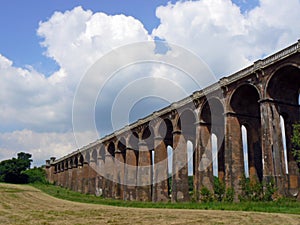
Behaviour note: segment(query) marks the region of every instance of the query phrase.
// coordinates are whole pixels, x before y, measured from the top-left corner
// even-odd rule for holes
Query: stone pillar
[[[137,188],[138,192],[137,199],[139,201],[151,201],[151,192],[152,176],[151,153],[148,148],[147,143],[143,141],[140,141],[139,146],[138,170],[137,177]]]
[[[210,125],[203,123],[202,122],[199,126],[199,135],[201,136],[197,136],[199,140],[199,158],[200,162],[199,162],[197,170],[199,171],[199,185],[196,189],[200,192],[201,188],[204,187],[208,188],[212,193],[213,189],[213,174],[212,153],[212,143],[211,138]]]
[[[48,180],[50,183],[55,183],[57,181],[56,178],[55,166],[54,161],[55,163],[55,157],[51,157],[49,163],[50,166],[49,171],[50,176]]]
[[[178,130],[173,132],[173,165],[172,174],[173,172],[172,181],[172,201],[175,202],[181,202],[188,201],[190,200],[189,193],[188,179],[188,175],[187,144],[185,139],[180,130]]]
[[[61,162],[59,162],[58,164],[57,177],[57,181],[58,179],[57,184],[59,186],[63,185],[62,184],[61,182],[62,178],[62,171],[63,171],[61,167]]]
[[[77,182],[78,178],[77,174],[78,172],[78,168],[74,161],[73,165],[72,166],[72,171],[71,169],[72,173],[72,177],[71,186],[71,190],[76,191],[78,190],[78,186]],[[74,158],[75,160],[75,157]]]
[[[105,174],[105,164],[104,159],[100,154],[100,152],[97,159],[98,169],[98,180],[97,178],[98,182],[98,188],[97,192],[99,196],[103,196],[105,191],[105,185],[106,181],[104,180],[106,180],[104,176]]]
[[[155,202],[165,202],[169,200],[168,191],[169,187],[168,186],[168,159],[167,148],[165,144],[164,139],[160,136],[159,136],[154,139],[155,152],[154,155],[154,172],[153,176],[154,176],[153,192],[153,196],[152,200]]]
[[[54,184],[58,185],[58,172],[57,167],[58,169],[57,164],[54,164],[53,162],[54,169],[53,178]]]
[[[46,178],[48,182],[52,183],[53,177],[52,179],[53,176],[51,172],[51,169],[50,160],[46,160],[46,165],[45,169],[46,173]]]
[[[242,142],[241,127],[238,119],[233,113],[228,113],[225,118],[225,127],[226,125],[225,134],[225,181],[227,187],[233,187],[235,191],[235,201],[238,201],[238,195],[241,194],[240,180],[244,174],[244,170],[243,147]]]
[[[295,159],[292,153],[291,148],[292,150],[292,145],[291,140],[288,139],[290,138],[287,138],[287,147],[288,167],[288,173],[286,176],[286,183],[287,195],[295,197],[298,193],[298,199],[300,200],[300,172]],[[293,128],[292,125],[300,121],[300,114],[299,110],[300,108],[297,104],[297,106],[290,106],[289,111],[294,113],[289,113],[289,118],[285,121],[286,137],[293,137],[292,136],[293,132]],[[297,108],[297,110],[294,109]]]
[[[89,169],[88,181],[89,185],[88,183],[89,188],[88,193],[92,194],[96,194],[96,181],[97,173],[96,162],[93,157],[90,158]]]
[[[70,189],[71,191],[72,187],[72,180],[73,170],[72,172],[73,167],[71,162],[73,161],[70,159],[68,159],[68,189]]]
[[[284,161],[282,157],[283,150],[281,130],[280,125],[280,116],[276,107],[270,100],[265,100],[260,103],[261,108],[262,140],[262,145],[263,167],[263,180],[266,182],[270,182],[271,179],[274,179],[279,193],[284,195],[284,177],[285,165]]]
[[[82,183],[83,184],[82,180],[83,176],[83,162],[80,162],[80,156],[78,156],[78,161],[77,176],[77,192],[81,192],[83,191],[83,187]]]
[[[137,157],[135,153],[135,150],[131,148],[127,148],[126,151],[126,155],[125,174],[125,182],[126,186],[125,190],[126,190],[125,196],[125,200],[136,200],[136,194],[137,174]]]
[[[114,175],[114,157],[107,151],[106,150],[105,161],[105,193],[104,197],[111,198],[113,197],[113,191],[114,181],[113,183]]]
[[[115,153],[115,165],[114,176],[115,186],[114,197],[117,199],[124,199],[124,177],[125,173],[124,172],[125,164],[123,152],[122,152],[119,150],[118,149]]]
[[[65,188],[68,188],[69,184],[69,173],[68,168],[69,170],[68,166],[67,159],[63,162],[64,166],[64,173],[63,180],[64,178],[63,185]]]
[[[82,193],[87,194],[89,189],[88,181],[89,179],[89,166],[88,162],[84,160],[83,164],[82,175]]]

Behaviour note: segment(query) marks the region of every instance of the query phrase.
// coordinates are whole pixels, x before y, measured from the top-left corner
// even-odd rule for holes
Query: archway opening
[[[211,136],[211,140],[212,144],[211,142],[212,150],[212,156],[213,172],[213,176],[218,177],[219,177],[218,170],[218,140],[217,136],[213,133]]]
[[[194,150],[195,145],[194,145],[196,138],[196,117],[194,113],[191,109],[184,109],[181,114],[180,112],[180,117],[177,124],[178,127],[181,132],[181,136],[183,145],[185,144],[181,150],[179,151],[186,151],[181,153],[180,152],[180,157],[178,159],[183,161],[181,162],[185,164],[181,169],[180,167],[178,172],[182,174],[182,178],[183,177],[187,176],[187,181],[182,181],[184,182],[188,182],[187,185],[188,193],[190,197],[194,192],[194,187],[197,185],[194,183],[195,179],[194,180],[195,172],[195,148]]]
[[[233,113],[233,118],[231,122],[236,124],[236,126],[240,128],[234,136],[237,144],[237,150],[237,154],[241,156],[238,163],[242,166],[244,175],[254,181],[262,181],[263,177],[262,158],[261,128],[261,124],[260,105],[259,103],[260,97],[259,93],[255,86],[248,84],[244,84],[237,88],[233,94],[230,100],[230,105],[232,109]]]
[[[204,176],[209,176],[211,184],[205,183],[202,185],[207,186],[211,186],[213,183],[213,176],[218,177],[221,181],[225,182],[225,166],[224,143],[225,126],[224,113],[224,109],[223,105],[219,99],[215,98],[212,98],[207,100],[202,109],[200,116],[200,134],[201,132],[200,145],[205,149],[200,157],[200,165],[202,165],[206,168],[202,168],[205,172]],[[205,161],[210,161],[210,164],[203,162]]]
[[[243,124],[241,128],[242,136],[243,153],[244,160],[245,176],[247,178],[249,178],[249,166],[248,149],[248,136],[246,127]]]
[[[275,175],[276,181],[282,186],[281,191],[290,191],[285,193],[294,194],[299,191],[300,181],[299,169],[292,153],[292,146],[291,139],[293,132],[293,124],[300,122],[299,92],[300,88],[300,69],[297,67],[290,64],[279,69],[273,74],[268,83],[266,89],[266,95],[271,99],[269,106],[272,110],[272,119],[274,126],[274,130],[270,133],[271,137],[274,141],[273,147],[273,151],[275,158],[273,158]],[[283,179],[276,179],[282,175]]]

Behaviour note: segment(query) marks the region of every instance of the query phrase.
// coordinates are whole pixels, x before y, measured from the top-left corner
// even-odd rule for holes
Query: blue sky
[[[36,32],[39,22],[47,20],[56,11],[62,11],[70,10],[77,6],[81,6],[85,9],[90,9],[95,12],[100,11],[111,15],[122,14],[132,16],[140,20],[144,25],[146,29],[150,31],[159,24],[159,20],[155,15],[156,6],[165,5],[169,2],[174,2],[176,1],[164,0],[157,0],[153,1],[145,0],[109,0],[67,0],[63,1],[59,0],[47,0],[43,1],[29,0],[24,1],[16,0],[6,1],[1,2],[0,13],[0,25],[2,34],[0,37],[0,53],[14,60],[14,64],[17,66],[32,65],[38,70],[48,75],[58,68],[54,61],[48,58],[43,55],[44,50],[40,45],[41,38],[37,36]]]
[[[112,50],[121,46],[142,41],[162,39],[191,51],[205,62],[214,76],[215,80],[244,68],[258,59],[275,52],[297,41],[300,37],[300,4],[299,0],[232,0],[169,1],[165,0],[92,0],[45,0],[41,1],[31,0],[13,0],[0,2],[0,160],[13,157],[21,150],[32,153],[36,164],[42,164],[46,158],[54,155],[59,157],[68,153],[79,147],[74,139],[72,123],[72,106],[77,87],[85,73],[97,60]],[[108,121],[109,117],[106,117],[114,100],[112,96],[117,96],[119,91],[128,84],[124,78],[137,79],[144,73],[149,77],[161,77],[183,86],[191,93],[195,90],[193,85],[181,75],[162,66],[151,66],[146,68],[127,68],[116,81],[112,82],[103,95],[100,110],[99,105],[95,105],[97,117],[96,121]],[[128,117],[133,121],[150,113],[172,102],[145,97],[133,107]],[[88,130],[82,130],[81,134],[86,144],[96,139]],[[104,126],[101,136],[108,132],[112,132],[111,127]],[[140,96],[145,92],[142,87],[135,95]],[[82,113],[82,121],[90,119]],[[98,78],[104,81],[107,77],[102,75]],[[151,89],[159,88],[149,85]],[[83,109],[86,105],[80,105]]]
[[[23,67],[26,65],[30,65],[34,67],[39,71],[49,75],[55,71],[58,67],[55,62],[42,54],[45,50],[40,45],[41,38],[36,33],[39,22],[47,20],[56,11],[64,11],[72,9],[77,6],[81,6],[85,9],[90,9],[95,12],[100,11],[111,15],[122,14],[132,16],[142,22],[146,29],[150,32],[159,24],[159,19],[155,16],[156,7],[177,1],[173,0],[157,0],[153,1],[145,0],[108,0],[68,0],[64,1],[58,0],[46,0],[42,1],[30,0],[23,1],[15,0],[1,2],[0,13],[0,24],[2,36],[0,34],[0,53],[13,60],[15,66]],[[258,0],[247,1],[245,0],[234,0],[233,2],[241,7],[241,11],[245,12],[253,8],[258,5]]]

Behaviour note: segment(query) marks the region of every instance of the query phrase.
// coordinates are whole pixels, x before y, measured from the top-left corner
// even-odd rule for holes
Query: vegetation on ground
[[[17,158],[14,158],[6,160],[0,162],[0,182],[12,183],[17,184],[22,184],[39,182],[43,183],[47,183],[45,176],[45,170],[42,168],[38,168],[34,167],[33,169],[30,169],[32,158],[31,160],[32,155],[28,153],[21,152],[17,154]]]
[[[69,190],[65,188],[49,184],[41,184],[35,183],[33,186],[54,197],[71,201],[85,203],[89,203],[106,205],[115,206],[127,207],[144,208],[157,208],[180,209],[185,209],[222,210],[245,211],[267,212],[280,213],[300,214],[300,202],[290,199],[283,198],[276,201],[268,202],[262,202],[246,201],[237,203],[231,202],[196,202],[187,202],[181,203],[163,202],[159,203],[147,202],[127,201],[103,198],[88,194],[83,194]]]
[[[293,125],[293,129],[292,142],[292,153],[296,161],[300,172],[300,123],[298,123]]]
[[[172,209],[139,208],[123,207],[116,207],[98,204],[90,204],[74,202],[52,197],[33,187],[28,185],[20,185],[0,183],[0,224],[14,224],[31,225],[36,224],[59,225],[71,225],[75,224],[79,225],[98,224],[124,224],[128,225],[135,224],[151,225],[156,224],[201,224],[214,225],[212,224],[250,225],[254,224],[259,225],[271,224],[274,225],[298,225],[300,220],[300,215],[292,214],[251,212],[233,211],[198,210]],[[67,190],[58,187],[48,186],[55,189],[51,190],[56,193],[58,190],[60,195]],[[85,198],[88,196],[77,193],[79,198]]]

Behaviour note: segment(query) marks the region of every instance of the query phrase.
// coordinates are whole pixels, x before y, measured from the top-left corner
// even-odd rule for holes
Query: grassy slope
[[[230,203],[226,203],[224,202],[220,203],[216,202],[210,203],[197,203],[193,202],[183,203],[160,203],[144,202],[124,201],[109,199],[105,199],[92,195],[88,195],[82,194],[68,190],[67,189],[51,185],[36,184],[33,186],[52,196],[63,199],[77,202],[99,204],[106,205],[127,207],[146,208],[158,208],[181,209],[203,209],[222,210],[245,211],[267,212],[278,213],[300,214],[300,202],[291,201],[286,199],[274,202],[252,202]]]
[[[163,205],[159,204],[153,205],[154,204],[132,203],[127,203],[109,200],[105,200],[90,196],[69,192],[64,189],[55,187],[47,186],[40,187],[53,194],[61,196],[66,194],[69,199],[80,201],[90,201],[101,204],[91,204],[68,201],[53,197],[31,186],[25,185],[16,185],[0,183],[0,224],[7,225],[11,224],[30,225],[40,224],[55,225],[68,225],[81,224],[85,225],[94,224],[115,224],[124,225],[141,224],[145,225],[162,224],[182,224],[186,225],[203,224],[213,225],[217,224],[246,225],[263,225],[267,224],[278,225],[299,225],[300,215],[290,214],[231,211],[199,210],[171,209],[142,208],[120,207],[108,206],[103,204],[115,204],[117,205],[141,207]],[[164,204],[174,207],[189,207],[193,204]]]

